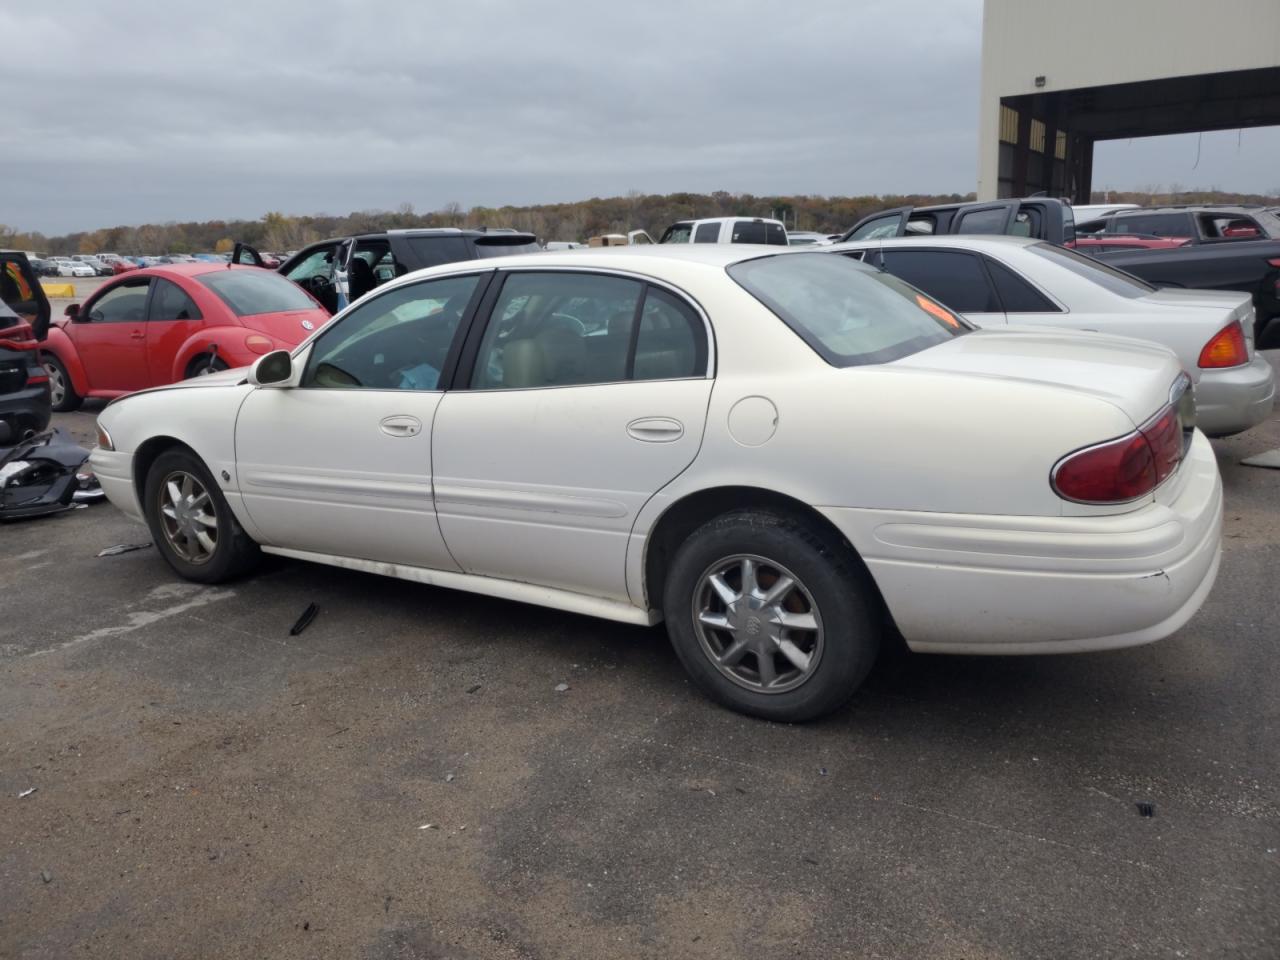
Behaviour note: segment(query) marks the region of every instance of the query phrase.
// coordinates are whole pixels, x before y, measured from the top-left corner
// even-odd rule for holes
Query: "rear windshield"
[[[787,245],[787,235],[781,223],[772,223],[761,221],[753,221],[737,220],[733,225],[730,242],[735,243],[768,244]]]
[[[909,285],[887,273],[880,272],[842,256],[806,252],[791,255],[769,256],[730,265],[728,274],[783,321],[828,362],[836,366],[847,366],[886,363],[937,345],[972,329],[967,323]]]
[[[1156,288],[1130,274],[1107,265],[1096,259],[1079,254],[1062,247],[1041,242],[1027,247],[1030,252],[1043,258],[1054,262],[1075,274],[1100,285],[1111,292],[1132,299],[1142,297],[1154,292]]]
[[[195,279],[216,294],[237,316],[250,316],[269,313],[318,309],[317,304],[298,286],[278,273],[267,269],[246,267],[234,269],[223,269],[197,275]]]

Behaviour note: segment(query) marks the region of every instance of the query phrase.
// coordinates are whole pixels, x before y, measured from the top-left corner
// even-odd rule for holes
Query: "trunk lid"
[[[1121,409],[1136,426],[1142,425],[1170,402],[1170,392],[1183,369],[1175,354],[1165,347],[1145,341],[1074,331],[1017,331],[979,330],[893,362],[893,366],[1019,382],[1036,383],[1102,399]]]

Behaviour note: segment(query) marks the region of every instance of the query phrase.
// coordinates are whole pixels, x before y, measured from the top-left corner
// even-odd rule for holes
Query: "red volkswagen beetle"
[[[312,296],[279,274],[250,267],[212,263],[191,263],[151,267],[130,272],[103,286],[83,306],[71,305],[55,323],[41,347],[54,411],[75,411],[86,397],[114,398],[130,392],[228,368],[249,365],[261,355],[279,349],[291,349],[331,318]]]

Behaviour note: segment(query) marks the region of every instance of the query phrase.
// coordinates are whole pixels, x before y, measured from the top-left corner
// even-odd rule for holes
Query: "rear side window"
[[[1045,243],[1037,243],[1025,248],[1032,254],[1054,262],[1075,274],[1093,282],[1118,295],[1134,299],[1153,293],[1155,288],[1136,277],[1106,265],[1097,259],[1081,255],[1065,248]]]
[[[259,269],[246,268],[217,270],[195,276],[197,281],[212,291],[239,317],[270,313],[319,309],[316,304],[301,288],[278,273]]]
[[[739,220],[734,222],[730,242],[734,243],[787,245],[785,229],[780,224],[760,221]]]
[[[498,235],[479,237],[474,240],[474,250],[476,258],[491,258],[518,254],[539,252],[541,249],[535,241],[531,241],[527,235]]]
[[[707,352],[704,324],[688,304],[663,289],[648,286],[635,345],[631,379],[640,380],[688,378],[702,375],[706,372]]]
[[[159,321],[184,320],[196,320],[202,318],[201,312],[188,295],[177,284],[157,277],[147,319]]]
[[[470,259],[470,252],[467,242],[463,237],[447,236],[434,237],[424,236],[416,237],[410,236],[403,239],[423,267],[428,267],[446,263],[452,263]]]
[[[1124,216],[1120,215],[1113,218],[1107,224],[1106,233],[1130,233],[1143,234],[1160,237],[1191,237],[1195,235],[1190,215],[1186,213],[1157,213]]]
[[[983,313],[1000,312],[1001,307],[978,256],[971,253],[955,251],[891,249],[883,252],[883,263],[888,272],[923,291],[936,300],[954,310],[964,313]]]
[[[717,222],[699,224],[694,232],[693,243],[714,243],[718,242],[720,230],[720,224]]]
[[[1021,277],[999,262],[989,257],[983,257],[1004,310],[1009,313],[1041,313],[1062,312],[1058,307]]]
[[[845,257],[810,252],[785,256],[766,256],[729,266],[728,274],[796,333],[826,361],[835,366],[878,364],[908,356],[969,331],[971,326],[888,273],[873,270]]]
[[[952,232],[967,234],[1000,234],[1004,233],[1008,213],[1005,208],[991,208],[961,213],[958,218],[958,227]]]

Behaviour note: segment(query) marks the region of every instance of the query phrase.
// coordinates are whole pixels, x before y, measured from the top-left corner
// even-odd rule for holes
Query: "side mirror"
[[[79,316],[80,306],[78,303],[71,303],[64,309],[64,315],[74,320]]]
[[[277,350],[260,357],[250,368],[248,380],[253,386],[291,386],[293,375],[293,364],[291,354],[286,350]]]

